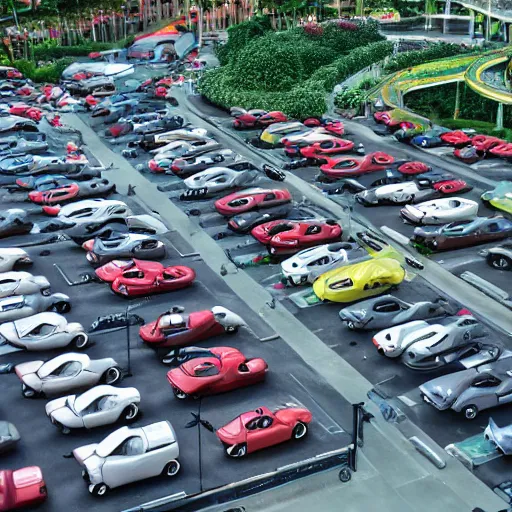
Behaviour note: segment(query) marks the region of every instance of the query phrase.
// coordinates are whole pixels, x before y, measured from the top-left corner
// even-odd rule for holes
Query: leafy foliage
[[[400,53],[396,54],[388,63],[385,68],[385,71],[389,73],[415,66],[432,61],[453,56],[476,52],[472,48],[450,43],[436,43],[426,49]]]
[[[365,99],[368,90],[374,86],[378,80],[372,79],[365,79],[356,87],[344,89],[337,94],[334,100],[336,108],[347,109],[358,108]]]
[[[74,62],[74,59],[70,58],[64,58],[56,61],[56,62],[42,66],[37,66],[34,62],[26,60],[20,60],[14,61],[13,66],[19,70],[26,77],[37,83],[58,83],[59,80],[64,69]]]

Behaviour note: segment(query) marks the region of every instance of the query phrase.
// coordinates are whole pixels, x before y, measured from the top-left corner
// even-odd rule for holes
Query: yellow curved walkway
[[[469,87],[479,94],[489,99],[506,104],[512,104],[512,90],[508,91],[484,81],[481,76],[487,69],[508,61],[512,54],[512,47],[487,52],[482,55],[458,56],[427,63],[394,73],[382,82],[370,92],[370,99],[380,98],[387,107],[403,109],[403,98],[405,94],[414,90],[455,82],[465,81]]]

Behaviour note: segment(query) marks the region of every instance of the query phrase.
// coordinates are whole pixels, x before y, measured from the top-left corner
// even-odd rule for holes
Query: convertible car
[[[428,185],[423,185],[422,180],[414,180],[401,183],[385,185],[359,192],[355,196],[356,200],[365,206],[388,205],[404,205],[409,203],[414,204],[426,201],[441,198],[453,194],[460,194],[472,190],[473,187],[469,185],[463,180],[451,180],[436,182],[431,187],[427,180]]]
[[[460,130],[448,132],[443,133],[439,136],[443,143],[456,147],[461,147],[465,146],[471,142],[471,138],[465,132]]]
[[[259,137],[260,141],[270,146],[276,147],[281,143],[281,139],[287,136],[312,132],[312,129],[307,127],[302,123],[295,121],[291,121],[289,122],[281,122],[272,124],[263,130]]]
[[[201,155],[205,153],[221,150],[221,145],[215,140],[206,136],[190,140],[174,140],[159,148],[152,150],[154,160],[157,164],[161,165],[167,169],[171,167],[174,160],[180,157],[191,157]]]
[[[488,206],[501,210],[512,215],[512,182],[508,181],[502,181],[492,190],[484,192],[481,196],[482,201]]]
[[[72,395],[59,398],[49,401],[45,407],[46,414],[54,425],[64,434],[69,434],[72,430],[84,428],[89,429],[115,423],[119,421],[132,422],[138,418],[139,414],[140,393],[135,387],[120,388],[109,385],[98,385],[79,395]]]
[[[47,152],[49,146],[45,134],[37,132],[20,132],[18,136],[4,136],[0,142],[0,157],[7,156],[16,156],[28,154],[35,154]]]
[[[230,230],[236,233],[243,234],[249,233],[257,226],[276,220],[287,218],[291,220],[314,220],[314,217],[308,212],[302,212],[299,207],[298,209],[293,208],[292,203],[289,203],[271,208],[243,213],[231,217],[227,225]]]
[[[117,200],[95,199],[87,199],[63,206],[62,208],[56,210],[58,218],[74,222],[78,225],[93,222],[104,222],[116,220],[123,220],[128,216],[132,215],[132,211],[124,202]]]
[[[419,369],[423,365],[427,370],[447,363],[440,357],[445,351],[456,350],[471,343],[487,334],[483,326],[471,314],[444,318],[436,324],[429,324],[423,320],[413,321],[401,325],[397,325],[381,331],[374,335],[372,341],[379,352],[391,358],[396,358],[402,356],[403,361],[410,366],[416,365]],[[418,347],[418,355],[413,351]]]
[[[21,175],[34,175],[51,172],[68,173],[74,172],[89,163],[84,155],[78,159],[58,155],[54,156],[44,156],[27,154],[29,155],[7,156],[0,158],[0,174],[7,176],[15,177]]]
[[[333,220],[319,221],[297,221],[275,220],[255,227],[251,232],[252,236],[267,247],[271,255],[292,254],[300,250],[316,245],[340,241],[342,234],[342,227]]]
[[[414,206],[408,205],[401,209],[400,214],[404,222],[408,222],[414,224],[435,224],[445,224],[458,221],[468,220],[472,220],[478,215],[478,203],[472,200],[458,197],[452,198],[444,198],[436,200],[424,202]]]
[[[154,321],[144,325],[139,329],[139,334],[143,341],[154,347],[164,347],[185,346],[208,338],[226,333],[233,334],[237,332],[239,328],[246,325],[242,318],[226,308],[220,306],[216,306],[209,310],[195,311],[185,315],[181,315],[182,308],[174,308],[162,314]]]
[[[493,217],[477,217],[473,220],[468,220],[455,222],[441,226],[428,226],[416,227],[410,242],[418,248],[425,248],[435,251],[451,250],[505,239],[512,236],[512,221],[499,216]]]
[[[38,122],[42,119],[43,113],[41,109],[27,104],[22,102],[18,102],[13,104],[9,108],[9,114],[16,116],[23,117]]]
[[[164,267],[160,263],[136,261],[134,265],[125,270],[117,277],[112,281],[111,288],[116,294],[127,297],[141,296],[167,292],[177,290],[191,285],[196,276],[194,270],[185,266],[174,266]]]
[[[82,325],[76,322],[68,323],[66,319],[58,313],[52,312],[43,312],[25,318],[10,322],[6,322],[0,325],[0,347],[3,345],[9,345],[16,348],[32,351],[52,350],[69,346],[75,349],[84,349],[88,343],[88,337]]]
[[[231,189],[243,187],[249,185],[258,177],[259,173],[255,170],[251,169],[239,171],[225,167],[212,167],[185,179],[184,183],[188,190],[184,199],[197,197],[192,192],[200,193],[199,198],[216,194]]]
[[[423,384],[419,388],[425,402],[442,411],[450,409],[463,414],[466,419],[471,420],[477,417],[478,413],[487,409],[512,402],[512,357],[507,355],[491,363],[438,377]]]
[[[352,141],[343,139],[336,137],[331,138],[331,139],[320,142],[314,142],[306,146],[301,147],[295,146],[285,146],[285,153],[291,157],[298,157],[300,156],[307,159],[312,162],[324,162],[326,156],[339,154],[353,150],[354,144]]]
[[[205,152],[198,156],[179,157],[173,160],[170,169],[174,174],[180,177],[185,178],[196,175],[202,171],[209,170],[213,168],[217,168],[219,165],[223,165],[227,167],[233,166],[240,159],[240,155],[229,149],[219,149]]]
[[[188,127],[175,129],[174,128],[162,133],[157,133],[149,135],[143,135],[140,145],[144,150],[149,151],[163,147],[175,141],[188,141],[203,140],[209,137],[207,130],[202,128]]]
[[[490,249],[485,254],[487,263],[492,267],[499,270],[512,270],[512,244],[508,243],[505,243],[501,245]]]
[[[8,451],[14,448],[21,438],[19,433],[16,427],[12,423],[2,420],[0,423],[0,454],[3,454]]]
[[[177,368],[171,369],[167,374],[167,379],[173,390],[175,397],[182,400],[192,396],[196,397],[221,393],[262,382],[265,378],[268,367],[267,363],[261,358],[247,359],[239,350],[229,347],[211,348],[212,356],[204,356],[192,359],[183,363]]]
[[[296,134],[291,134],[286,136],[281,139],[281,144],[284,144],[285,152],[288,156],[293,156],[299,153],[300,148],[304,148],[312,144],[316,143],[331,142],[340,138],[336,135],[323,128],[315,128],[308,132]]]
[[[337,302],[351,302],[381,294],[400,284],[405,277],[405,270],[397,260],[389,258],[378,258],[335,269],[321,275],[313,284],[313,291],[319,299]]]
[[[28,196],[31,201],[37,204],[55,205],[88,198],[93,197],[105,197],[114,192],[116,188],[114,184],[103,178],[94,178],[93,180],[76,183],[69,183],[61,187],[57,187],[49,190],[41,191],[33,191],[29,192]]]
[[[281,270],[288,283],[294,286],[311,283],[315,281],[318,276],[332,269],[337,268],[370,258],[370,254],[356,243],[339,242],[337,243],[320,245],[309,249],[306,249],[285,260],[281,264]]]
[[[103,265],[110,261],[118,259],[127,259],[136,258],[140,260],[158,260],[163,259],[166,255],[166,248],[164,244],[153,235],[148,235],[133,233],[124,233],[114,232],[107,236],[99,237],[89,240],[81,246],[88,251],[86,257],[88,262],[95,266]]]
[[[26,251],[20,248],[0,248],[0,272],[6,272],[31,265],[33,262]]]
[[[274,411],[262,406],[254,410],[242,414],[215,432],[223,445],[226,453],[229,457],[240,458],[259,450],[290,440],[298,440],[307,436],[309,424],[312,420],[312,415],[310,411],[304,408],[285,408]]]
[[[27,317],[45,311],[55,311],[61,313],[70,312],[71,306],[69,296],[59,293],[45,295],[39,294],[15,296],[0,299],[0,323],[12,321]]]
[[[386,169],[394,162],[394,157],[382,152],[376,152],[360,157],[325,157],[326,163],[321,165],[320,169],[323,174],[329,178],[336,179],[351,176],[355,176]]]
[[[28,213],[22,209],[15,208],[2,211],[0,211],[0,238],[3,238],[16,235],[29,233],[33,227],[33,222],[28,219]]]
[[[103,496],[111,489],[145,479],[162,475],[174,477],[180,470],[178,442],[174,430],[168,420],[136,428],[123,427],[113,432],[98,444],[91,444],[80,447],[72,451],[77,462],[83,467],[82,474],[90,493],[95,496]]]
[[[251,188],[225,196],[215,202],[215,208],[217,212],[225,216],[232,216],[253,210],[269,208],[292,202],[292,197],[290,193],[287,189],[273,189]]]
[[[272,111],[268,112],[264,110],[253,109],[248,111],[239,107],[232,107],[230,110],[230,114],[234,117],[232,124],[233,128],[237,130],[248,129],[263,128],[275,123],[288,121],[287,117],[283,112],[277,111]]]
[[[501,158],[509,159],[512,158],[512,143],[504,141],[502,144],[499,144],[489,150],[489,153],[493,156]]]
[[[43,276],[34,276],[27,272],[17,271],[0,273],[0,298],[18,295],[26,295],[35,294],[50,295],[50,282]]]
[[[416,320],[424,320],[443,316],[447,314],[445,306],[446,302],[441,299],[434,301],[422,301],[414,303],[410,303],[391,295],[385,295],[379,297],[368,299],[342,309],[339,313],[340,318],[347,326],[350,330],[366,330],[381,329],[392,326],[402,324]]]
[[[0,497],[2,498],[0,502],[0,512],[6,512],[19,509],[32,509],[44,502],[47,498],[47,489],[43,477],[41,469],[36,466],[31,466],[15,470],[0,470]]]
[[[60,394],[79,388],[88,388],[97,384],[101,381],[111,385],[121,380],[122,376],[121,370],[115,360],[111,358],[93,360],[83,353],[65,353],[47,361],[34,361],[22,363],[15,366],[15,371],[22,384],[22,393],[25,398],[32,398]]]

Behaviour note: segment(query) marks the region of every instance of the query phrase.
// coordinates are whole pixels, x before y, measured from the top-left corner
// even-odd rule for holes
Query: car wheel
[[[126,422],[132,422],[136,420],[139,414],[139,409],[137,405],[135,404],[131,404],[130,406],[126,407],[123,413],[124,418]]]
[[[341,482],[345,483],[351,480],[351,473],[350,469],[346,468],[342,468],[339,473],[339,478]]]
[[[426,148],[429,146],[428,140],[426,139],[422,139],[421,143],[421,147]]]
[[[295,426],[292,433],[292,438],[296,440],[302,439],[302,438],[306,436],[308,432],[308,428],[306,424],[301,422],[298,422]]]
[[[180,400],[184,400],[188,398],[188,394],[183,392],[183,391],[175,387],[173,387],[173,392],[175,397]]]
[[[225,329],[226,333],[231,334],[236,334],[238,331],[239,327],[237,326],[227,326]]]
[[[73,339],[71,343],[73,347],[79,350],[83,349],[87,346],[88,342],[88,337],[84,334],[80,334]]]
[[[65,426],[61,424],[60,423],[59,428],[62,434],[67,435],[71,433],[71,429]]]
[[[117,382],[121,379],[121,372],[119,368],[117,367],[110,367],[104,374],[104,378],[105,384],[111,385]]]
[[[168,462],[165,467],[163,472],[164,476],[172,477],[176,475],[179,471],[181,466],[179,461],[177,460],[171,460],[173,461]]]
[[[82,477],[85,482],[90,483],[90,478],[88,473],[86,469],[83,469],[81,473]]]
[[[512,259],[508,258],[507,256],[495,254],[488,255],[488,262],[490,266],[496,269],[501,270],[512,270]]]
[[[37,395],[36,391],[33,389],[24,384],[22,384],[22,393],[23,397],[28,398],[35,398]]]
[[[61,314],[66,313],[67,313],[71,310],[71,306],[70,303],[61,301],[53,305],[51,309],[56,312]]]
[[[246,456],[247,454],[247,446],[244,442],[243,444],[234,445],[226,447],[226,454],[230,457],[237,458],[241,458]]]
[[[347,327],[351,330],[355,330],[355,326],[354,322],[350,321],[346,323]]]
[[[478,408],[474,405],[467,405],[462,411],[466,419],[470,420],[475,419],[478,414]]]
[[[97,496],[103,496],[107,493],[109,488],[106,484],[102,483],[103,484],[90,485],[89,487],[89,491],[92,495]]]

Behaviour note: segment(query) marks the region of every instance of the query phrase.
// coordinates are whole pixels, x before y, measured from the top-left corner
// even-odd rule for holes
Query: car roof
[[[19,336],[21,337],[28,333],[34,328],[39,325],[45,323],[58,326],[64,326],[67,322],[65,318],[59,314],[54,312],[44,312],[14,321],[15,328]]]
[[[134,388],[117,388],[113,386],[109,385],[100,385],[92,388],[79,395],[76,399],[74,403],[74,407],[78,412],[84,409],[94,401],[99,398],[103,396],[112,395],[121,396],[127,396],[133,393]]]
[[[66,363],[75,361],[79,362],[84,366],[89,364],[90,360],[89,356],[85,354],[71,353],[66,353],[58,356],[44,363],[41,367],[37,372],[40,378],[48,377],[52,372],[60,366]]]

